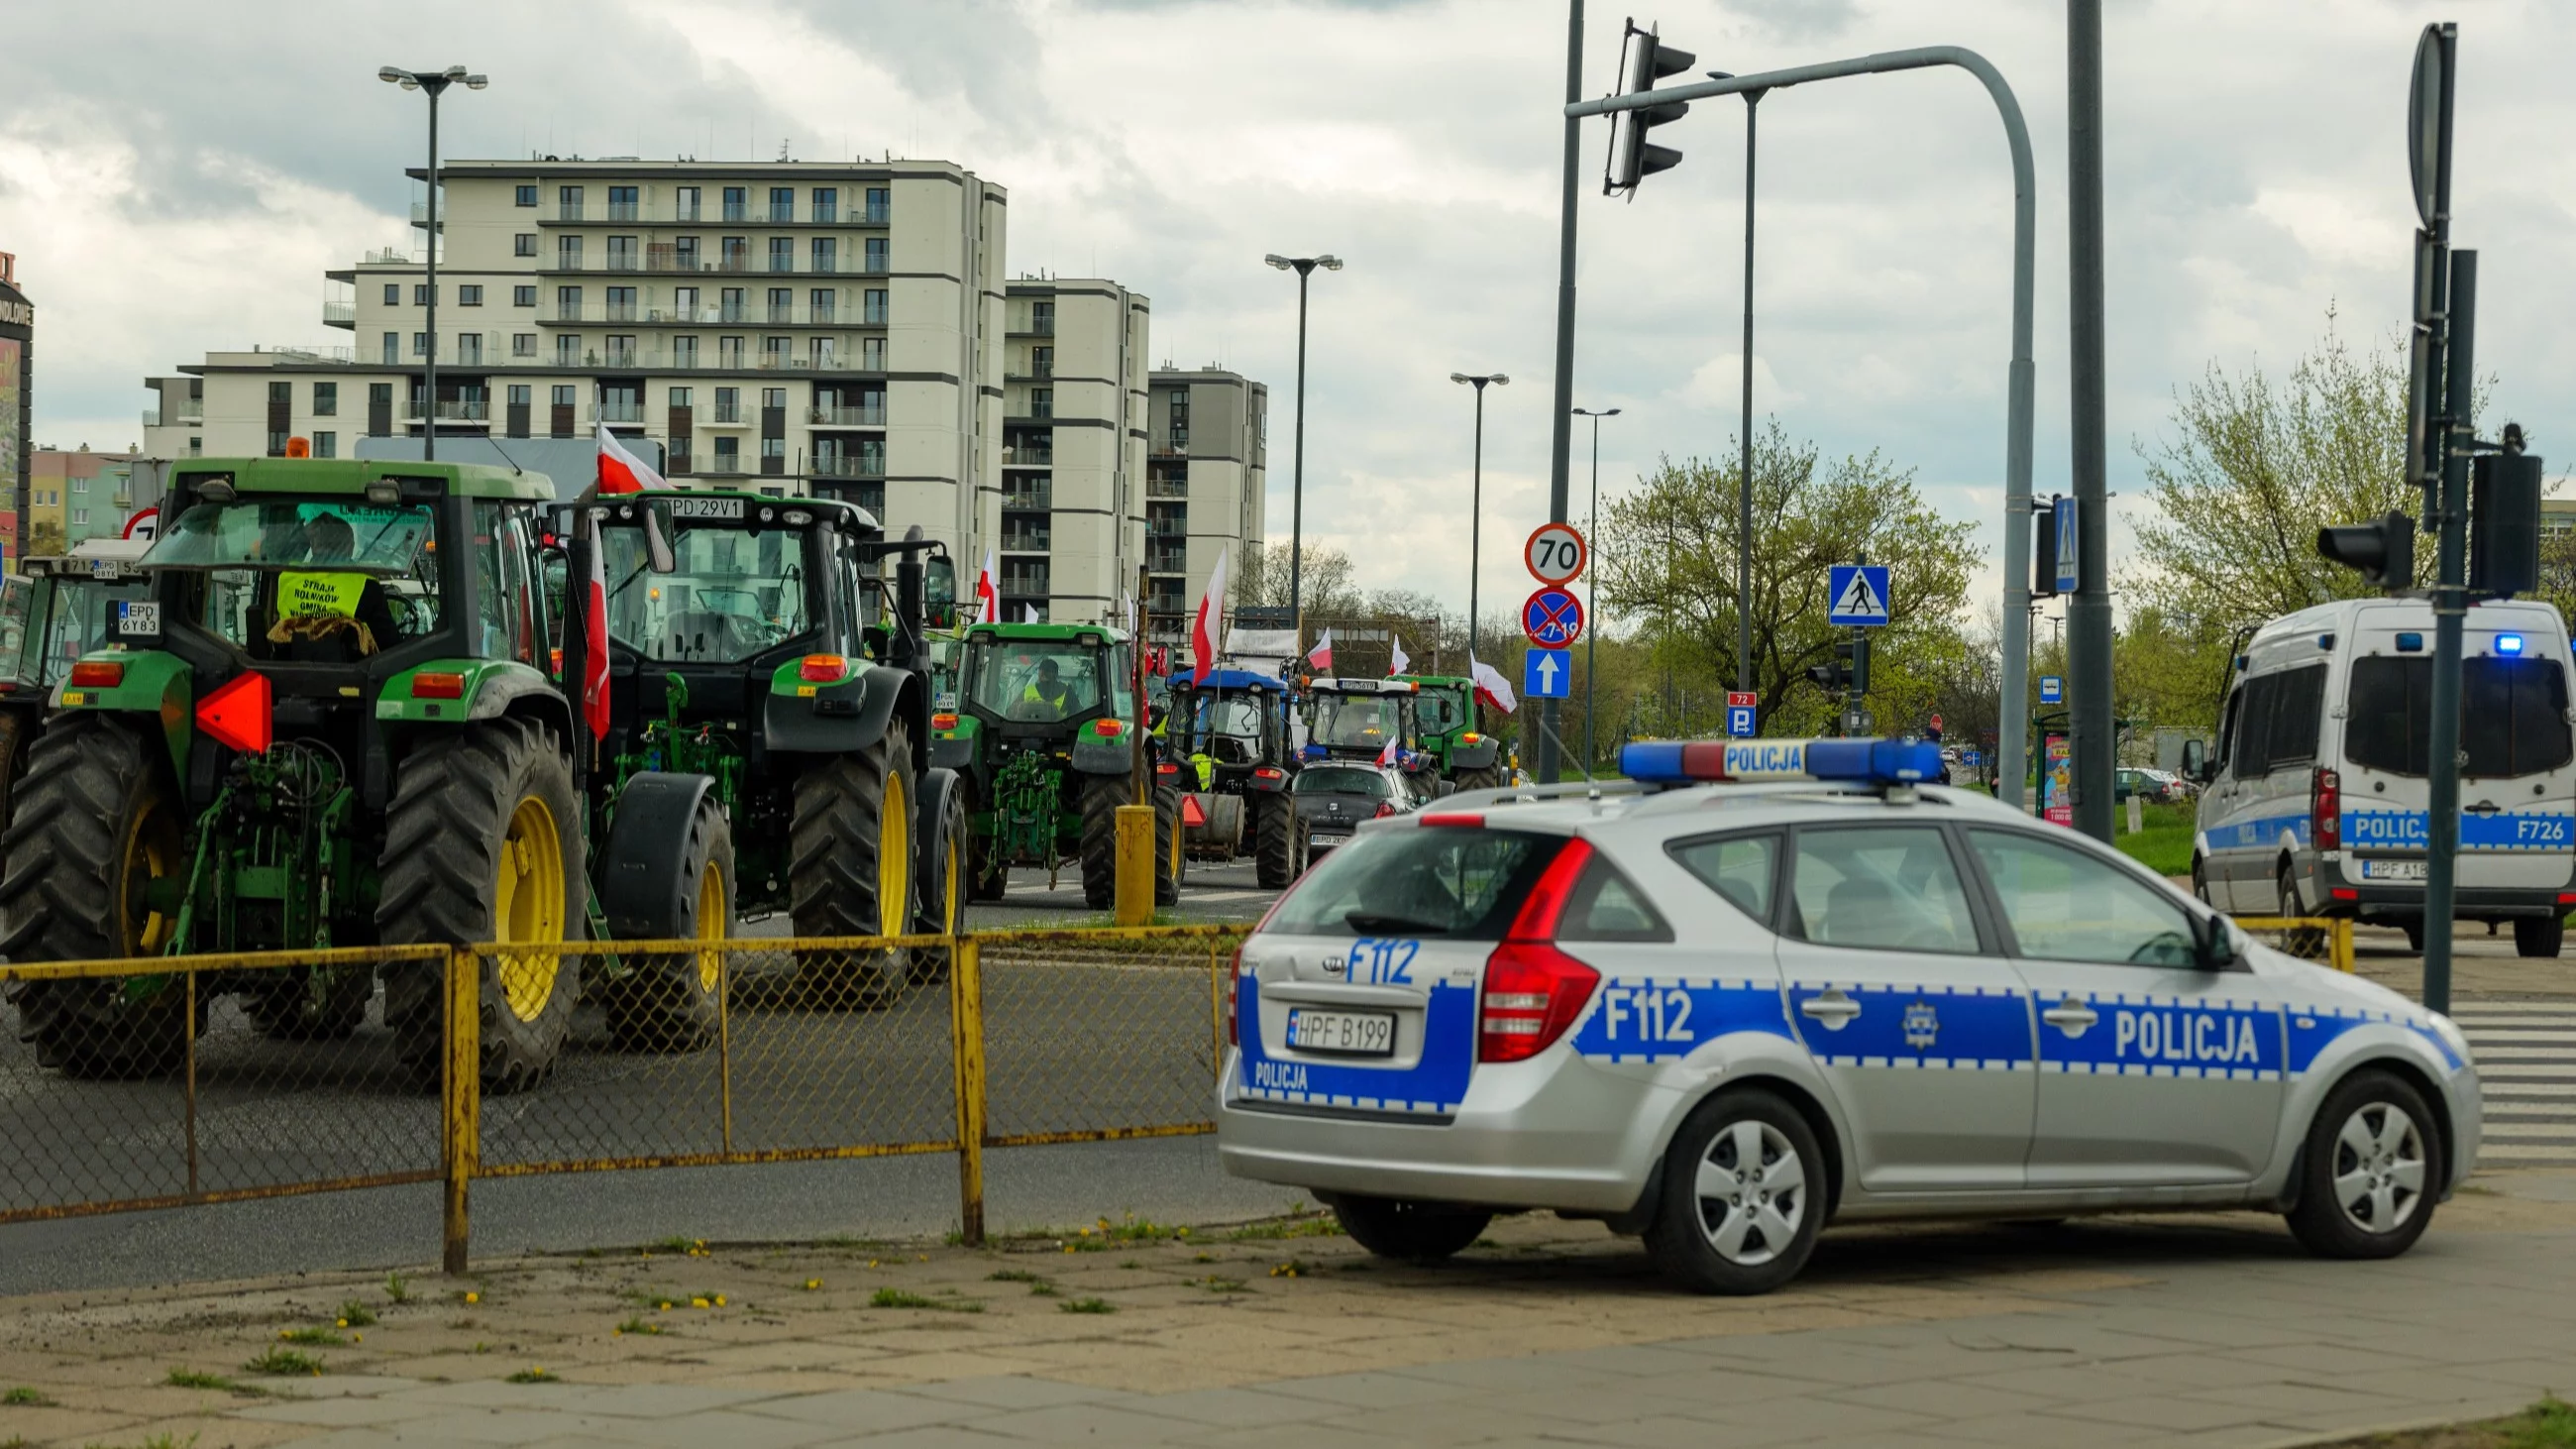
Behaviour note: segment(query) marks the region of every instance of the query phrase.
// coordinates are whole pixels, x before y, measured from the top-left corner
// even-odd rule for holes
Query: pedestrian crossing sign
[[[1829,623],[1835,626],[1877,627],[1889,624],[1888,573],[1887,565],[1832,565],[1829,576]]]

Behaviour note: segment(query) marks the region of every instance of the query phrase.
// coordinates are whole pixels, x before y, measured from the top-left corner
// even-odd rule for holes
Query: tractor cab
[[[1398,675],[1397,680],[1418,686],[1416,711],[1421,733],[1420,748],[1432,758],[1441,777],[1460,790],[1492,788],[1505,782],[1500,760],[1500,741],[1480,731],[1473,682],[1466,678],[1429,675]]]
[[[1124,722],[1133,719],[1133,686],[1125,633],[1109,626],[1036,624],[977,624],[966,632],[959,678],[959,711],[996,739],[1011,742],[1057,741],[1068,748],[1082,725],[1103,718]]]
[[[1308,760],[1337,759],[1383,760],[1410,771],[1429,767],[1429,758],[1421,753],[1422,731],[1418,705],[1419,686],[1397,679],[1317,678],[1308,683],[1306,715],[1309,736],[1301,755]]]
[[[41,704],[83,653],[117,641],[120,627],[127,622],[124,605],[148,600],[147,578],[137,564],[147,545],[140,541],[96,540],[76,545],[72,554],[21,559],[20,573],[0,583],[0,701],[24,699]]]
[[[1201,675],[1185,672],[1168,676],[1169,703],[1163,726],[1165,769],[1177,773],[1186,792],[1182,817],[1186,849],[1195,858],[1223,861],[1248,853],[1255,857],[1258,882],[1267,889],[1282,889],[1304,871],[1307,855],[1307,831],[1288,794],[1299,764],[1296,703],[1286,679],[1243,669],[1218,668]]]

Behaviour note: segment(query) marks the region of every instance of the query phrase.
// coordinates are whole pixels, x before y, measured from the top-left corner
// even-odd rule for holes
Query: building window
[[[460,284],[458,288],[458,305],[462,307],[478,307],[484,305],[484,287],[480,284]]]
[[[1031,417],[1041,419],[1052,419],[1052,388],[1031,388],[1029,396]]]
[[[883,371],[885,367],[885,339],[881,337],[862,338],[861,368],[871,371]]]
[[[430,334],[424,331],[412,333],[412,356],[427,358],[430,353]]]
[[[794,218],[794,189],[790,187],[772,187],[769,191],[769,220],[773,222],[792,222]]]
[[[530,406],[532,389],[527,384],[513,384],[508,387],[506,396],[509,405],[515,408]]]
[[[480,365],[483,361],[483,336],[479,333],[458,333],[456,360],[463,365]]]
[[[674,220],[682,222],[695,222],[700,220],[700,208],[701,188],[694,186],[674,188]]]
[[[715,421],[722,423],[740,423],[740,389],[736,387],[717,387],[714,391],[716,412]]]
[[[863,219],[865,224],[886,224],[890,215],[890,188],[872,187],[866,191],[866,211]]]
[[[89,522],[89,510],[84,508],[70,510],[70,522],[75,527],[85,527]]]
[[[775,273],[793,272],[793,237],[774,237],[769,239],[768,254],[768,271]]]
[[[862,322],[867,325],[885,325],[888,320],[888,291],[881,289],[870,289],[864,292]]]
[[[791,340],[788,336],[771,335],[762,337],[760,366],[765,369],[775,370],[784,368],[790,355]]]
[[[580,337],[576,334],[562,334],[557,336],[555,365],[565,367],[579,366],[580,354]]]
[[[631,322],[637,319],[637,288],[630,286],[613,286],[605,289],[607,307],[606,320]]]
[[[315,382],[312,386],[312,414],[318,417],[336,416],[337,406],[337,382]]]
[[[766,320],[773,324],[787,324],[793,322],[793,292],[791,288],[778,287],[768,289]]]
[[[668,404],[673,408],[686,408],[692,405],[692,389],[685,386],[676,386],[668,389]]]
[[[280,430],[271,430],[267,435],[266,455],[270,457],[284,457],[288,434]]]
[[[551,401],[554,406],[563,407],[570,407],[575,405],[577,398],[577,386],[566,384],[553,386],[550,391]]]
[[[272,408],[285,408],[291,406],[291,383],[286,381],[270,381],[268,385],[268,402]]]
[[[559,236],[557,270],[576,271],[583,269],[584,239],[578,235]]]
[[[534,308],[537,304],[537,288],[533,285],[515,285],[512,290],[513,306]]]
[[[816,337],[811,339],[810,356],[811,366],[818,370],[831,370],[837,368],[836,339],[829,337]]]
[[[743,272],[749,269],[748,239],[740,236],[726,236],[720,238],[720,252],[718,269],[727,272]]]
[[[559,188],[558,220],[577,221],[583,220],[583,187],[576,185],[566,185]]]
[[[537,255],[537,235],[533,233],[514,234],[514,255],[521,257],[533,257]]]
[[[582,288],[578,286],[558,286],[557,321],[582,321]]]
[[[400,283],[386,283],[383,287],[383,304],[387,306],[400,306]]]
[[[745,303],[746,289],[738,287],[728,287],[720,289],[721,311],[717,320],[729,323],[736,323],[749,320]]]
[[[817,287],[809,292],[809,322],[828,325],[835,321],[837,290]]]
[[[698,367],[698,337],[694,335],[685,335],[672,338],[672,364],[675,368],[692,369]]]
[[[719,337],[719,367],[728,370],[741,369],[744,365],[744,338],[738,334]]]
[[[431,304],[432,298],[431,288],[426,284],[414,284],[413,289],[413,306],[427,306]]]
[[[747,188],[740,186],[728,186],[723,189],[723,221],[738,222],[748,220]]]
[[[700,289],[693,286],[673,288],[673,321],[692,322],[702,320],[696,315],[700,302]]]
[[[520,357],[533,357],[537,355],[537,347],[538,333],[513,333],[512,338],[512,355]]]
[[[312,457],[324,459],[336,457],[336,431],[316,431],[311,436]]]
[[[399,342],[399,334],[392,332],[382,333],[381,352],[381,362],[388,365],[398,365],[400,361]]]
[[[515,187],[515,202],[516,206],[533,208],[538,205],[538,187],[533,184],[520,184]]]
[[[837,222],[837,188],[817,187],[812,191],[812,211],[811,220],[817,223],[831,224]]]
[[[203,437],[193,436],[188,439],[188,449],[190,456],[201,456],[203,452]]]
[[[837,239],[829,237],[817,237],[812,239],[811,252],[811,270],[817,274],[831,274],[837,272]]]
[[[637,364],[636,339],[633,334],[609,334],[606,339],[605,365],[614,368],[634,368]]]
[[[607,268],[612,271],[635,271],[641,269],[641,256],[636,235],[611,235],[608,239]]]
[[[609,222],[639,220],[639,188],[632,185],[612,185],[608,188]]]
[[[865,272],[881,275],[889,270],[889,243],[886,237],[867,237],[865,241]]]
[[[717,436],[714,442],[714,463],[711,471],[722,474],[738,474],[742,472],[739,451],[740,438],[728,435]]]

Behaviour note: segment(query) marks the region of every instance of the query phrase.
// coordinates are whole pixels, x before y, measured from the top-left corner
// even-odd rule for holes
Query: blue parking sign
[[[1728,735],[1735,737],[1752,737],[1756,732],[1756,708],[1752,706],[1729,706],[1726,711]]]

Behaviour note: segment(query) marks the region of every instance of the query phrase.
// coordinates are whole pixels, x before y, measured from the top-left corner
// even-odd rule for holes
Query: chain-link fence
[[[447,1267],[464,1269],[474,1177],[959,1152],[962,1222],[971,1241],[981,1234],[983,1149],[1211,1131],[1231,958],[1245,927],[1178,927],[909,937],[592,943],[453,951],[436,946],[0,967],[0,1222],[443,1179]]]

